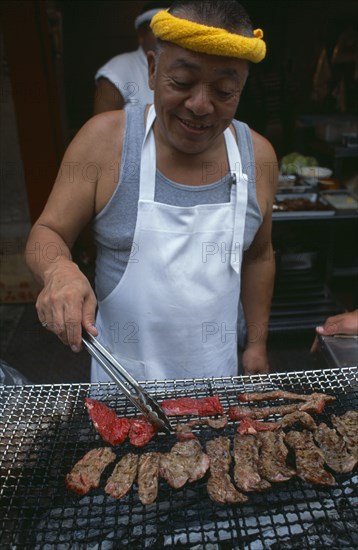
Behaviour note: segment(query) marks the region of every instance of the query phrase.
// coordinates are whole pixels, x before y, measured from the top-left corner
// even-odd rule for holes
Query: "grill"
[[[237,505],[217,505],[207,495],[205,478],[175,491],[161,479],[157,501],[149,506],[141,505],[135,484],[123,500],[115,501],[104,493],[104,485],[109,473],[103,473],[100,487],[82,498],[65,488],[64,477],[88,450],[105,445],[95,431],[84,406],[84,397],[89,396],[100,400],[122,415],[131,416],[136,414],[131,404],[121,395],[113,384],[0,386],[0,476],[0,548],[59,549],[107,549],[114,548],[145,549],[174,548],[197,549],[296,549],[358,548],[358,477],[357,473],[336,475],[337,485],[329,488],[310,485],[297,478],[275,485],[265,493],[250,493],[248,503]],[[329,423],[330,415],[358,408],[358,367],[226,378],[151,382],[142,384],[158,400],[187,396],[202,397],[218,393],[224,408],[237,404],[237,393],[244,391],[264,391],[280,389],[301,393],[326,392],[336,396],[336,401],[328,405],[322,415],[316,415],[316,420]],[[139,453],[150,450],[168,451],[176,441],[175,435],[158,434],[147,446],[134,451]],[[220,432],[200,425],[196,433],[202,443],[218,434],[234,436],[236,425],[230,424]],[[130,444],[125,443],[115,449],[118,457],[134,449]]]

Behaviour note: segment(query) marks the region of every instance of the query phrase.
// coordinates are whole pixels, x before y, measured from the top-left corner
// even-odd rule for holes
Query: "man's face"
[[[194,52],[169,43],[164,43],[156,68],[154,55],[149,54],[148,58],[149,70],[149,83],[155,94],[155,105],[157,116],[157,128],[161,135],[172,147],[188,154],[196,154],[210,149],[228,126],[235,115],[241,92],[245,84],[248,73],[248,61],[220,56],[215,56]]]

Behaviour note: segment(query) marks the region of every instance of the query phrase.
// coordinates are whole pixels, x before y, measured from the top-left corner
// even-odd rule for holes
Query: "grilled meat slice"
[[[214,396],[199,398],[183,397],[181,398],[164,400],[161,405],[165,413],[169,416],[194,415],[201,416],[221,415],[225,412],[221,403],[220,404],[219,395]]]
[[[278,422],[265,422],[259,421],[249,418],[245,418],[239,422],[241,423],[237,429],[237,432],[242,435],[247,434],[255,434],[261,431],[273,431],[277,430],[280,426]]]
[[[236,434],[234,440],[234,459],[235,463],[234,468],[234,480],[237,487],[246,492],[255,491],[262,491],[268,489],[271,485],[267,480],[262,479],[258,471],[259,453],[259,449],[261,444],[257,437],[253,435],[245,435],[243,436]]]
[[[338,431],[342,436],[345,442],[350,453],[358,460],[358,411],[350,410],[352,411],[347,411],[344,415],[340,416],[332,415],[331,419],[333,424]]]
[[[242,420],[246,418],[257,419],[267,418],[268,416],[275,415],[285,415],[299,411],[303,411],[309,413],[321,413],[324,409],[327,402],[329,402],[336,398],[329,396],[322,397],[322,394],[310,394],[313,396],[319,396],[306,401],[299,403],[267,407],[235,406],[229,406],[228,415],[231,420]]]
[[[192,482],[202,478],[205,474],[209,467],[210,462],[209,458],[203,451],[199,443],[195,438],[187,441],[180,441],[173,446],[170,452],[161,455],[160,464],[160,474],[168,483],[172,487],[177,489],[183,486],[187,481]]]
[[[138,493],[140,501],[144,504],[151,504],[156,500],[158,492],[158,483],[160,459],[160,453],[156,452],[148,452],[140,456],[138,468]]]
[[[329,428],[325,423],[321,423],[315,431],[314,434],[314,438],[324,455],[326,464],[334,471],[338,473],[347,473],[353,470],[358,461],[358,457],[355,457],[348,452],[346,445],[342,436],[337,433],[335,429]]]
[[[317,427],[317,426],[313,418],[307,412],[301,411],[296,411],[286,415],[279,422],[280,428],[284,428],[292,426],[297,423],[301,423],[304,428],[314,431]]]
[[[257,437],[261,444],[259,454],[258,471],[261,476],[262,477],[273,483],[287,481],[296,474],[295,470],[286,466],[286,459],[289,451],[283,441],[284,436],[284,432],[269,432],[267,431],[258,433]]]
[[[138,463],[138,456],[132,453],[128,453],[122,457],[115,467],[105,486],[105,492],[114,498],[119,499],[125,496],[132,486],[137,475]]]
[[[207,489],[209,497],[215,502],[222,504],[227,504],[242,503],[248,500],[247,496],[237,490],[231,481],[230,475],[227,473],[222,473],[219,477],[219,475],[210,476],[207,483]]]
[[[313,401],[317,402],[322,400],[326,401],[330,401],[335,400],[335,397],[331,396],[321,393],[303,394],[299,394],[292,392],[280,390],[275,390],[275,391],[247,393],[239,394],[238,398],[240,402],[257,402],[269,400],[284,399],[292,400]]]
[[[330,486],[335,484],[335,479],[329,472],[324,469],[325,460],[322,451],[315,445],[312,433],[306,430],[302,432],[291,431],[286,434],[284,440],[295,452],[297,476],[310,483]]]
[[[225,427],[228,423],[228,416],[224,415],[217,418],[205,418],[195,419],[183,424],[178,423],[175,428],[177,437],[179,441],[182,441],[196,438],[195,434],[192,431],[192,427],[203,425],[207,425],[214,429],[220,429]]]
[[[104,448],[93,449],[86,453],[84,457],[78,461],[72,469],[70,473],[66,475],[65,482],[68,488],[77,493],[83,495],[87,493],[92,488],[97,488],[99,484],[101,474],[108,465],[116,459],[116,454],[108,447],[102,447]]]
[[[231,462],[230,445],[230,439],[226,437],[218,437],[218,438],[208,441],[206,445],[206,450],[210,460],[210,476],[207,485],[207,489],[209,496],[213,501],[221,504],[230,503],[238,503],[247,501],[247,497],[238,491],[233,484],[230,477],[229,472]]]

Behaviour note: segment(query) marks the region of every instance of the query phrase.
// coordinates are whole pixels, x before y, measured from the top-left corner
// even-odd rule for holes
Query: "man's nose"
[[[185,102],[185,107],[192,111],[195,114],[199,116],[209,114],[213,111],[213,107],[211,95],[210,91],[209,86],[205,84],[199,84],[191,89],[191,93]]]

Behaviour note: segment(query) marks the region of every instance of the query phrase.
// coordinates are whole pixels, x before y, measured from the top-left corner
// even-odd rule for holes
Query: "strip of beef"
[[[209,458],[203,451],[199,442],[195,439],[178,442],[172,448],[170,452],[161,455],[160,464],[160,474],[168,483],[172,487],[177,489],[183,486],[187,481],[190,482],[200,479],[204,476],[209,467],[210,462]]]
[[[105,468],[116,459],[116,454],[108,447],[102,447],[104,448],[93,449],[86,453],[84,457],[78,461],[72,469],[70,473],[66,475],[65,480],[67,487],[78,494],[84,495],[88,493],[91,488],[97,488],[99,484],[101,475]]]
[[[352,411],[347,411],[344,415],[340,416],[332,415],[331,419],[333,424],[338,431],[342,436],[346,444],[349,451],[354,457],[358,459],[358,411],[350,410]]]
[[[291,427],[299,422],[304,428],[314,431],[317,427],[317,426],[313,418],[307,412],[301,411],[295,411],[295,412],[285,415],[278,423],[281,428]]]
[[[242,435],[249,434],[255,434],[261,431],[273,431],[277,430],[280,426],[279,422],[265,422],[259,421],[249,418],[245,418],[240,421],[239,427],[237,428],[237,432]]]
[[[329,472],[324,469],[325,460],[322,451],[315,445],[312,433],[306,430],[302,432],[292,431],[285,434],[285,442],[294,450],[295,454],[297,475],[306,481],[315,484],[331,486],[335,484],[335,479]]]
[[[147,444],[157,433],[157,428],[143,417],[139,417],[135,418],[130,418],[130,427],[128,436],[131,444],[137,447],[141,447]]]
[[[238,398],[240,402],[257,402],[269,400],[286,399],[291,400],[314,401],[330,401],[335,400],[335,397],[320,393],[304,394],[299,394],[292,392],[280,390],[275,390],[275,391],[247,393],[239,394]]]
[[[233,406],[229,408],[228,415],[231,420],[243,420],[244,418],[261,419],[273,415],[286,415],[298,411],[303,411],[309,413],[320,413],[324,410],[326,403],[332,399],[329,395],[329,399],[320,398],[316,400],[312,399],[312,401],[309,400],[302,403],[284,405],[268,407]]]
[[[210,475],[207,484],[207,489],[209,496],[213,501],[221,504],[230,503],[241,503],[247,501],[247,497],[238,491],[237,490],[231,481],[229,473],[231,461],[230,446],[230,439],[226,437],[219,437],[215,439],[208,441],[206,445],[206,450],[210,460]]]
[[[224,412],[222,404],[220,402],[219,395],[214,396],[199,398],[183,397],[181,398],[164,400],[161,405],[165,413],[169,416],[196,415],[199,416],[210,416],[220,414],[221,416]]]
[[[259,456],[258,471],[261,476],[269,481],[274,483],[286,481],[293,477],[296,473],[294,469],[290,468],[286,465],[288,450],[283,441],[284,436],[284,432],[268,432],[261,432],[256,435],[261,444],[260,449]]]
[[[323,452],[326,464],[334,471],[338,473],[347,473],[353,470],[358,461],[358,457],[355,457],[348,452],[346,445],[342,436],[337,433],[335,429],[329,428],[325,423],[321,423],[314,432],[314,439],[322,451]]]
[[[253,435],[245,435],[243,436],[236,434],[234,440],[234,459],[235,463],[234,468],[234,480],[237,487],[246,492],[257,491],[262,491],[268,489],[271,485],[267,480],[262,479],[258,471],[259,455],[259,449],[261,444],[257,437]]]
[[[156,500],[158,492],[158,483],[160,459],[160,453],[156,452],[148,452],[140,456],[138,468],[138,493],[140,501],[144,504],[151,504]]]
[[[107,482],[105,488],[105,492],[116,499],[120,499],[124,497],[133,485],[137,474],[138,464],[138,456],[132,453],[128,453],[121,458],[121,459],[117,464]]]
[[[203,425],[207,425],[214,429],[221,429],[225,427],[228,423],[228,417],[224,415],[215,419],[213,418],[196,419],[188,422],[184,424],[178,423],[175,428],[177,437],[179,441],[182,441],[196,438],[195,434],[192,431],[192,427]]]
[[[126,418],[121,418],[117,416],[116,412],[97,400],[89,398],[85,398],[85,404],[91,419],[96,429],[101,436],[103,440],[114,446],[122,443],[128,435],[130,427],[130,421]]]

